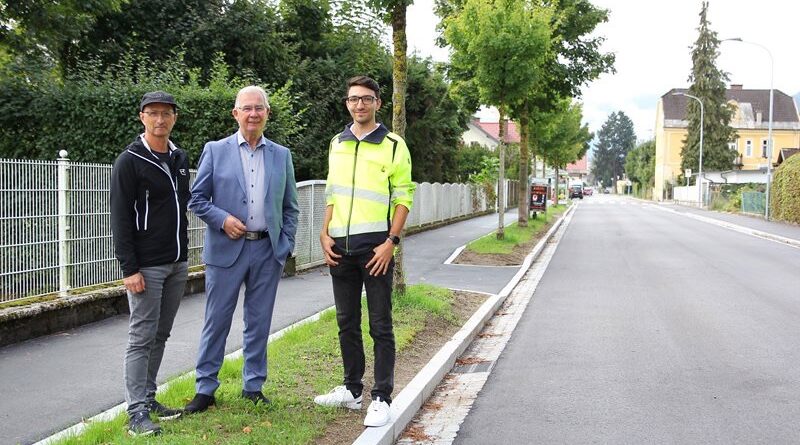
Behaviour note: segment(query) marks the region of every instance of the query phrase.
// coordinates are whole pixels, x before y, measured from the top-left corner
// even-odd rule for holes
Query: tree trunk
[[[520,138],[519,173],[518,196],[518,227],[527,227],[529,214],[528,205],[529,196],[528,169],[530,163],[529,158],[529,140],[528,129],[529,117],[527,103],[523,107],[519,122]]]
[[[555,202],[557,206],[561,200],[561,188],[558,186],[562,185],[558,183],[558,171],[559,169],[557,165],[553,166],[556,172],[556,197]],[[565,187],[564,190],[564,194],[566,195],[568,191]]]
[[[499,142],[498,146],[499,154],[499,161],[498,194],[497,192],[498,200],[498,229],[496,235],[497,240],[504,240],[504,223],[505,201],[505,170],[504,166],[505,160],[505,141],[507,130],[507,122],[504,115],[504,111],[501,106],[499,109]]]
[[[392,20],[393,42],[394,49],[393,56],[393,93],[392,97],[393,109],[393,118],[392,127],[394,132],[402,137],[405,137],[406,124],[406,105],[407,77],[407,51],[406,20],[407,6],[403,0],[396,2],[392,9]]]
[[[393,92],[392,99],[393,111],[392,130],[401,137],[405,137],[406,123],[407,60],[406,15],[407,10],[406,2],[401,0],[395,2],[391,12],[391,22],[393,34]],[[393,285],[395,293],[402,295],[406,293],[406,286],[403,262],[402,242],[395,251],[395,265],[393,275]],[[405,230],[401,235],[403,238]]]
[[[541,159],[542,161],[542,178],[546,179],[546,157],[544,156],[543,155]]]

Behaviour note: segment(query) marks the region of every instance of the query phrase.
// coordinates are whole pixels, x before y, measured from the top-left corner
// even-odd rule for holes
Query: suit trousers
[[[187,278],[187,262],[181,262],[157,266],[140,268],[145,282],[145,289],[142,293],[134,294],[128,291],[128,299],[130,312],[128,341],[124,364],[125,395],[128,413],[132,415],[140,411],[148,411],[148,402],[154,400],[157,387],[156,378],[163,357],[166,341],[170,335],[171,329],[184,292]]]
[[[339,338],[344,368],[344,385],[354,393],[360,394],[363,389],[362,379],[365,372],[365,358],[361,327],[361,295],[362,287],[366,290],[369,324],[369,333],[374,343],[374,384],[371,394],[373,399],[378,396],[390,403],[393,389],[395,358],[395,339],[393,331],[392,310],[392,283],[394,260],[393,258],[385,275],[371,276],[365,266],[374,255],[373,251],[357,256],[342,256],[337,266],[330,267],[339,332]]]
[[[196,372],[196,393],[212,395],[220,385],[218,374],[224,358],[225,346],[242,284],[245,288],[243,307],[244,326],[243,335],[243,348],[244,364],[242,372],[244,391],[260,391],[267,377],[267,353],[266,349],[278,284],[284,267],[275,258],[269,237],[258,240],[246,240],[239,256],[230,267],[206,266],[206,292],[207,298],[203,331],[201,335]]]

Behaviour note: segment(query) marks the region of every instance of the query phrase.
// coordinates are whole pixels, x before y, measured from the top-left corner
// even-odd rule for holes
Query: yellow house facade
[[[746,90],[740,85],[732,85],[726,92],[726,97],[734,109],[730,125],[736,129],[737,139],[729,144],[740,155],[730,168],[746,171],[766,171],[767,163],[766,155],[769,113],[769,90]],[[690,98],[673,94],[677,92],[688,93],[688,89],[672,89],[662,96],[657,103],[655,133],[656,150],[655,163],[654,199],[661,200],[668,199],[668,189],[670,185],[676,186],[685,185],[677,183],[678,178],[683,172],[681,168],[681,151],[688,127],[686,111]],[[773,111],[773,146],[771,163],[775,166],[781,149],[800,148],[800,118],[797,107],[792,97],[778,90],[774,90]],[[697,173],[698,166],[692,168],[692,175]]]

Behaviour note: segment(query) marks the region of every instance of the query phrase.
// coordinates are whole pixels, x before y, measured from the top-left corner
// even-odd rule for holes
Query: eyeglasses
[[[368,95],[362,96],[358,96],[354,95],[346,98],[346,102],[352,105],[356,105],[361,99],[364,105],[371,105],[378,99],[374,96]]]
[[[258,114],[260,114],[264,113],[267,109],[267,107],[260,105],[256,105],[258,106],[247,106],[237,107],[239,110],[247,114],[248,114],[254,111]]]
[[[165,111],[161,112],[157,111],[143,111],[144,114],[151,118],[157,118],[162,117],[160,118],[168,119],[173,118],[176,114],[175,112],[171,111]]]

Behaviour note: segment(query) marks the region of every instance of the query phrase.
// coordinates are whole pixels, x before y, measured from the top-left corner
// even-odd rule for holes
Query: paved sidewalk
[[[658,203],[652,202],[653,205],[658,205],[675,211],[681,213],[697,215],[733,224],[747,228],[800,241],[800,226],[792,225],[787,223],[774,221],[766,221],[763,217],[714,211],[702,209],[670,203]]]
[[[0,406],[0,437],[3,443],[32,443],[123,402],[122,360],[127,339],[127,316],[118,316],[72,330],[27,341],[0,349],[0,392],[2,399]],[[517,272],[517,268],[468,267],[442,264],[454,250],[468,241],[492,231],[497,225],[497,215],[488,215],[408,237],[404,241],[407,278],[410,283],[429,283],[443,286],[494,293],[498,293]],[[281,281],[272,326],[272,333],[334,304],[326,268],[319,268]],[[205,302],[204,293],[184,297],[176,320],[161,369],[159,383],[193,368],[203,316]],[[241,348],[241,303],[235,313],[226,353]],[[507,224],[515,220],[516,210],[505,214]]]

